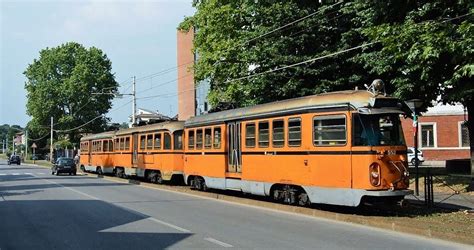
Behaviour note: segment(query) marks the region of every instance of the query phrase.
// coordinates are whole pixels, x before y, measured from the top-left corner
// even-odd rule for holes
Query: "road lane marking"
[[[190,233],[191,231],[187,229],[182,228],[178,226],[165,222],[157,219],[153,217],[150,217],[146,218],[157,223],[170,227],[182,232],[186,233]]]
[[[20,175],[20,173],[12,173],[11,175],[18,176],[16,175]]]
[[[140,212],[133,210],[129,208],[118,205],[111,202],[106,201],[94,196],[88,194],[83,192],[63,185],[46,179],[40,178],[41,179],[45,181],[56,185],[64,188],[71,191],[82,195],[92,199],[102,201],[112,205],[121,209],[123,209],[132,213],[140,216],[152,221],[169,227],[182,232],[186,233],[190,233],[191,231],[187,229],[182,228],[178,226],[155,218]]]
[[[6,176],[7,174],[0,173],[0,176]]]
[[[37,174],[44,175],[45,175],[45,173],[39,173]]]
[[[204,238],[204,240],[205,240],[218,245],[226,248],[230,248],[234,246],[227,243],[217,240],[213,238],[207,237],[209,238]]]
[[[32,173],[23,173],[26,175],[32,175]]]

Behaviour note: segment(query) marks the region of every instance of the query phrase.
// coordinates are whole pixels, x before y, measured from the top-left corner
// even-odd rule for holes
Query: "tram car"
[[[357,206],[364,200],[383,200],[400,201],[406,195],[413,192],[409,188],[409,176],[405,143],[399,116],[406,111],[406,105],[398,99],[384,96],[376,91],[342,91],[310,96],[203,115],[191,118],[185,122],[186,141],[184,171],[186,183],[196,189],[204,190],[208,188],[234,190],[257,195],[270,196],[275,200],[291,204],[306,205],[312,203],[318,203],[351,206]]]
[[[350,206],[357,206],[365,200],[399,201],[412,192],[408,189],[409,181],[407,150],[399,117],[410,111],[401,100],[386,96],[372,87],[372,91],[358,90],[326,93],[202,115],[185,120],[161,123],[87,136],[81,139],[81,166],[87,170],[115,174],[120,177],[139,176],[156,183],[169,180],[174,176],[183,178],[185,183],[195,189],[204,190],[209,189],[234,190],[252,194],[271,197],[277,201],[290,204],[307,205],[314,203]]]
[[[154,183],[160,183],[164,180],[170,180],[175,176],[183,176],[183,126],[184,122],[176,121],[171,121],[115,131],[86,136],[81,139],[81,156],[80,160],[81,168],[87,171],[92,171],[100,174],[105,173],[112,173],[119,177],[136,176],[145,178]]]

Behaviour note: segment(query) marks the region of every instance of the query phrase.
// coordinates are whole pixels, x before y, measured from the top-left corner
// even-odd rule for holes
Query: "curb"
[[[451,233],[434,231],[430,228],[416,228],[413,224],[409,225],[395,222],[397,221],[389,222],[382,221],[372,218],[368,218],[361,215],[345,214],[334,212],[318,210],[313,208],[300,207],[245,198],[215,193],[197,191],[189,189],[188,187],[159,185],[135,180],[118,178],[104,175],[100,176],[94,173],[82,173],[86,176],[94,176],[98,178],[102,178],[106,180],[134,185],[138,185],[147,188],[179,193],[219,200],[233,203],[283,212],[313,217],[320,219],[325,219],[358,225],[373,227],[399,233],[410,234],[426,237],[432,239],[436,239],[447,240],[467,244],[474,244],[474,237],[466,237]]]

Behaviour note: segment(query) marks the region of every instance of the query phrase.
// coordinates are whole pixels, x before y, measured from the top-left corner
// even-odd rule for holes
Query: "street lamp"
[[[405,101],[411,111],[413,116],[414,146],[415,174],[415,193],[418,197],[419,195],[419,169],[418,150],[418,120],[417,116],[419,112],[419,110],[423,105],[423,101],[419,99],[412,99],[412,100]]]

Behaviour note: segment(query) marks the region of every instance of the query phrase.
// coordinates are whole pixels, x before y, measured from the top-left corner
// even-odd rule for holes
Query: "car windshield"
[[[405,143],[402,129],[399,116],[398,114],[388,114],[368,115],[354,114],[354,138],[353,142],[354,146],[376,146],[389,145],[393,146],[398,145],[405,145]]]
[[[73,159],[66,158],[68,159],[60,159],[58,160],[58,164],[65,165],[69,165],[73,164]]]

